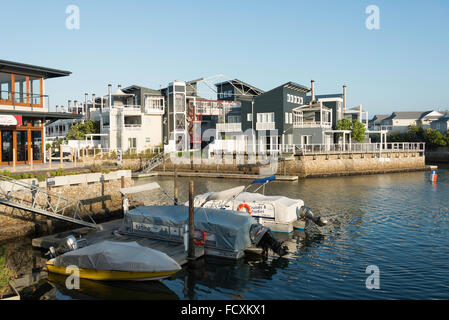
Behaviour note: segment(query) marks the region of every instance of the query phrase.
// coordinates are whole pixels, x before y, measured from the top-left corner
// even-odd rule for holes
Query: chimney
[[[309,104],[312,104],[315,100],[315,90],[314,85],[315,81],[313,80],[311,80],[311,103]]]
[[[95,101],[96,95],[94,94],[92,94],[92,107],[95,108]]]
[[[88,93],[85,93],[85,100],[83,112],[85,114],[87,114],[88,104]]]
[[[347,87],[345,83],[343,86],[343,110],[346,110],[346,89]]]
[[[112,106],[112,85],[110,84],[108,84],[108,105],[110,109]]]
[[[121,86],[122,85],[118,84],[118,89],[121,90]]]
[[[76,115],[77,114],[79,114],[78,103],[78,101],[76,100],[74,100],[74,106]]]
[[[73,111],[71,105],[71,100],[68,100],[67,103],[68,112],[71,113],[69,112],[73,113]]]
[[[58,107],[60,106],[57,105],[55,107],[57,113],[58,111]]]

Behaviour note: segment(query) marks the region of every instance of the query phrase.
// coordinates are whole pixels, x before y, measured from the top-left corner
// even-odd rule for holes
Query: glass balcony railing
[[[0,105],[23,106],[38,107],[42,107],[49,108],[49,99],[48,95],[32,94],[22,92],[0,91]]]

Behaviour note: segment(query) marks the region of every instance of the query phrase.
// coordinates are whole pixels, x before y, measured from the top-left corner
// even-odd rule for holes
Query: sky
[[[310,86],[310,79],[315,80],[316,94],[341,93],[343,84],[347,85],[348,107],[363,105],[370,115],[413,110],[449,109],[449,1],[353,0],[281,1],[229,0],[225,1],[197,0],[146,1],[142,0],[115,1],[94,0],[79,1],[73,0],[8,1],[2,0],[0,59],[8,60],[71,71],[70,77],[50,79],[46,80],[46,92],[50,97],[52,112],[55,105],[67,105],[67,99],[84,101],[84,93],[103,95],[107,93],[107,84],[136,85],[157,89],[176,79],[183,81],[223,74],[230,78],[236,78],[267,91],[288,81]],[[72,17],[66,10],[71,4],[79,7],[79,29],[67,29],[66,20]],[[368,29],[365,22],[371,18],[372,12],[366,13],[366,8],[372,4],[379,8],[379,29]]]

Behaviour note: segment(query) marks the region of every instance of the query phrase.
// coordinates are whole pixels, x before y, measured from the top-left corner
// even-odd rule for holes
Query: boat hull
[[[139,281],[158,280],[163,279],[172,275],[180,270],[165,271],[161,272],[135,272],[125,271],[103,270],[86,269],[80,268],[79,271],[79,277],[85,279],[101,281]],[[47,270],[52,273],[69,276],[71,272],[67,272],[67,267],[59,266],[54,266],[53,261],[51,260],[47,262]]]

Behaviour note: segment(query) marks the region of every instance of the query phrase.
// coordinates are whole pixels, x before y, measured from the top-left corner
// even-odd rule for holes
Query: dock
[[[32,246],[38,248],[47,250],[52,246],[56,248],[66,236],[73,235],[77,239],[80,237],[86,239],[89,245],[108,240],[113,241],[119,241],[128,242],[135,241],[143,246],[163,252],[176,261],[180,265],[184,265],[189,261],[187,258],[187,251],[185,251],[184,244],[181,244],[172,242],[155,240],[136,236],[120,234],[117,231],[122,223],[122,219],[118,219],[103,223],[101,223],[102,230],[97,230],[90,228],[84,227],[38,238],[34,238],[32,241]],[[204,255],[204,247],[195,246],[195,259],[197,259]]]
[[[209,178],[213,178],[236,179],[249,179],[254,180],[262,177],[261,175],[247,174],[225,173],[203,172],[198,172],[178,171],[177,174],[178,177],[188,177]],[[298,176],[276,175],[276,181],[298,181]],[[162,176],[173,176],[174,174],[173,172],[165,171],[166,172],[160,171],[155,171],[153,175]],[[143,177],[142,175],[138,178]],[[133,176],[133,178],[138,176]]]

